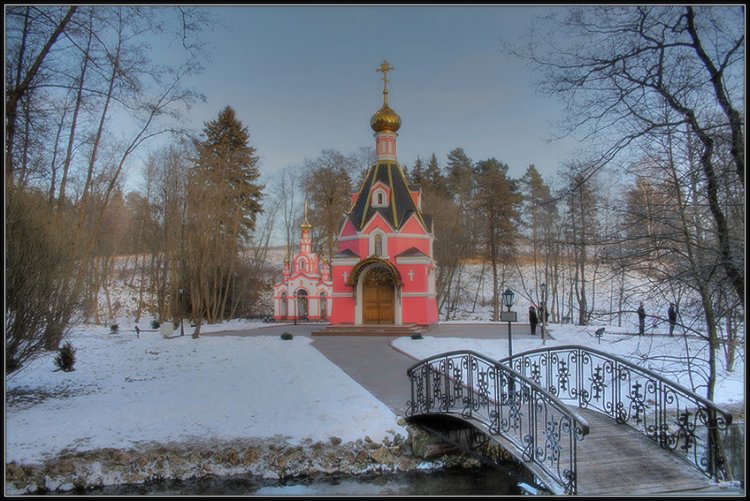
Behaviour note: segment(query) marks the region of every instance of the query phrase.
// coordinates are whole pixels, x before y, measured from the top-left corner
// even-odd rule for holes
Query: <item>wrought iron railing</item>
[[[527,377],[563,402],[575,402],[579,407],[596,410],[643,433],[664,448],[674,451],[710,477],[719,480],[732,479],[722,447],[719,433],[725,433],[732,421],[731,414],[710,401],[679,385],[665,379],[654,372],[629,362],[622,358],[593,349],[579,346],[559,346],[537,349],[500,360]]]
[[[551,490],[567,494],[576,494],[576,444],[590,431],[587,422],[570,408],[529,379],[497,361],[471,351],[455,351],[424,359],[407,370],[411,383],[411,400],[407,403],[406,416],[411,417],[440,413],[454,414],[483,427],[501,442],[508,441],[519,459],[536,464],[535,472]]]

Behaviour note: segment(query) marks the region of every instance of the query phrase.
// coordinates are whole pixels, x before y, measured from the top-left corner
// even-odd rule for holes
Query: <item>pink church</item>
[[[329,267],[325,262],[321,263],[317,254],[313,252],[310,231],[312,227],[307,220],[307,207],[305,203],[305,221],[300,225],[301,231],[300,248],[291,261],[285,260],[282,279],[280,283],[273,286],[274,320],[278,321],[299,320],[324,321],[329,318],[331,307],[332,286]]]
[[[383,106],[373,115],[370,124],[375,133],[376,147],[376,161],[369,169],[360,191],[352,195],[352,206],[344,221],[338,236],[338,253],[332,257],[332,275],[333,291],[330,324],[406,324],[429,325],[438,321],[435,281],[436,265],[433,255],[434,236],[431,217],[421,212],[421,189],[419,185],[409,184],[397,160],[396,151],[396,136],[401,124],[400,118],[388,105],[387,72],[393,69],[386,60],[377,69],[384,74]]]

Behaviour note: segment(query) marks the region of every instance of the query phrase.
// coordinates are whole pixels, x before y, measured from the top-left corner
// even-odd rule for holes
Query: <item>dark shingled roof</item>
[[[432,233],[431,220],[429,217],[429,224],[414,203],[409,190],[410,186],[418,187],[418,185],[409,185],[399,165],[393,161],[381,160],[370,167],[357,199],[348,215],[357,230],[361,230],[377,212],[396,229],[400,228],[414,212],[428,230]],[[390,199],[387,207],[373,208],[370,203],[370,194],[373,186],[379,182],[390,188]]]
[[[337,253],[334,257],[358,257],[360,256],[350,249],[346,249],[342,251]]]
[[[397,255],[396,257],[427,257],[427,255],[423,252],[415,247],[412,247]]]

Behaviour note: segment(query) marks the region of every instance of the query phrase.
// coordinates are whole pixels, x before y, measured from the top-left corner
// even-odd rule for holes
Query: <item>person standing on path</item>
[[[639,335],[644,335],[645,327],[645,319],[646,315],[644,307],[643,302],[640,302],[640,304],[638,310],[637,309],[639,320]]]
[[[674,303],[670,303],[669,310],[668,308],[669,331],[670,336],[673,336],[673,332],[676,325],[677,317],[676,307]]]
[[[531,329],[531,333],[532,335],[536,335],[536,329],[538,322],[538,318],[536,310],[534,305],[529,306],[529,320]]]

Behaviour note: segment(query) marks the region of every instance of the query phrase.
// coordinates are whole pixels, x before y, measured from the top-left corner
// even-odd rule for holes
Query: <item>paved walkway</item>
[[[411,399],[411,386],[405,371],[419,360],[417,360],[393,348],[391,344],[395,337],[335,336],[315,336],[312,345],[399,416],[403,416],[407,401]],[[440,337],[460,337],[490,339],[507,339],[507,324],[485,324],[452,324],[434,325],[423,333],[427,336]],[[519,324],[511,327],[513,338],[530,336],[528,325]]]
[[[312,346],[319,351],[399,416],[403,416],[407,401],[411,399],[411,387],[405,371],[418,361],[391,347],[391,342],[397,337],[383,336],[313,336]],[[425,331],[423,335],[438,337],[458,337],[507,340],[507,323],[487,324],[435,324]],[[269,326],[251,330],[200,334],[204,335],[229,335],[250,336],[254,335],[275,336],[287,332],[297,336],[310,336],[313,331],[320,330],[323,324],[317,323],[301,323],[296,325],[292,324],[270,324]],[[513,324],[511,328],[514,339],[531,337],[528,324]],[[537,337],[541,334],[538,328]]]

